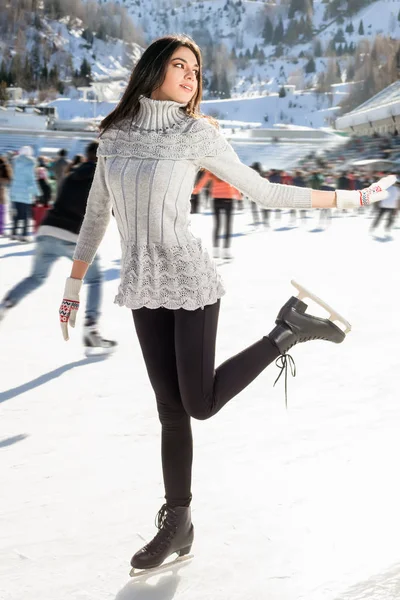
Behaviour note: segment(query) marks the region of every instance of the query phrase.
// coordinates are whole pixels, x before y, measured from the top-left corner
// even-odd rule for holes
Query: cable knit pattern
[[[170,101],[159,101],[141,97],[139,111],[132,121],[125,120],[105,132],[100,139],[96,172],[88,200],[86,212],[73,259],[91,263],[106,230],[112,208],[120,234],[122,251],[121,280],[115,303],[134,309],[142,307],[195,310],[215,302],[226,292],[213,262],[199,240],[190,232],[190,199],[197,171],[204,167],[265,207],[311,208],[311,189],[271,184],[241,162],[222,134],[205,119],[195,119],[187,115],[182,104]]]
[[[128,306],[134,309],[144,307],[153,308],[164,307],[170,309],[179,309],[194,310],[201,306],[215,303],[225,292],[214,264],[202,247],[199,239],[196,244],[181,246],[167,247],[158,245],[126,247],[123,251],[123,268],[121,272],[121,282],[115,302],[121,306]]]

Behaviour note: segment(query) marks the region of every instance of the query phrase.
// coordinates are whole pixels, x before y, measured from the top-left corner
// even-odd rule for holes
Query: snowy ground
[[[393,600],[400,595],[400,487],[398,474],[400,405],[398,392],[400,323],[398,309],[400,231],[395,230],[393,242],[373,241],[367,233],[370,222],[365,216],[335,218],[327,232],[315,231],[317,223],[309,218],[306,228],[287,229],[287,215],[274,231],[249,232],[249,214],[236,217],[234,245],[235,260],[220,267],[229,293],[223,299],[216,359],[221,361],[270,330],[278,310],[291,294],[292,276],[321,295],[351,321],[354,329],[341,347],[317,341],[292,350],[298,373],[289,383],[289,408],[285,409],[283,384],[272,387],[278,369],[273,365],[211,421],[194,423],[195,447],[193,518],[196,530],[193,561],[170,573],[135,583],[128,577],[130,555],[156,532],[152,521],[163,500],[159,451],[159,427],[153,398],[129,314],[112,303],[118,282],[119,248],[115,229],[111,225],[101,249],[106,278],[102,331],[120,342],[118,351],[109,359],[98,363],[83,358],[79,326],[68,344],[62,341],[57,312],[69,263],[61,259],[45,286],[11,311],[1,326],[0,465],[0,600],[361,600]],[[0,295],[28,271],[34,244],[22,246],[3,238],[0,242],[1,268]],[[211,216],[195,215],[194,228],[209,243]]]

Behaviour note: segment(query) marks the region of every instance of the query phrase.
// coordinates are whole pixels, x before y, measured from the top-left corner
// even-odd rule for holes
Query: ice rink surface
[[[10,311],[0,327],[1,352],[0,365],[0,600],[322,600],[397,600],[400,596],[400,483],[398,462],[400,455],[400,353],[399,282],[400,230],[394,229],[392,241],[368,236],[370,221],[365,215],[335,217],[326,231],[319,230],[317,217],[290,229],[287,214],[268,231],[250,228],[250,213],[235,215],[234,261],[219,265],[228,292],[222,301],[217,348],[217,364],[272,330],[276,314],[292,293],[292,277],[328,301],[352,323],[353,330],[341,346],[318,341],[293,348],[291,353],[297,364],[297,377],[289,381],[288,411],[285,407],[283,380],[272,388],[279,369],[274,364],[209,422],[194,422],[195,453],[192,514],[196,533],[192,561],[158,577],[135,581],[128,578],[130,556],[155,534],[154,517],[163,502],[160,456],[160,429],[154,401],[129,311],[113,304],[119,273],[119,241],[112,223],[99,250],[106,276],[100,333],[119,342],[118,350],[107,360],[85,359],[82,343],[83,306],[69,343],[63,341],[58,322],[58,310],[70,265],[66,259],[59,260],[46,284]],[[4,238],[0,242],[0,296],[29,271],[34,244],[22,245]],[[193,230],[210,246],[211,215],[193,215]]]

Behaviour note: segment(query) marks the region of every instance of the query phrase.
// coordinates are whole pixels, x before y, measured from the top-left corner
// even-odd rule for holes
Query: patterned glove
[[[395,175],[390,175],[381,179],[377,182],[371,185],[370,187],[355,191],[336,190],[336,204],[339,209],[348,209],[358,208],[362,206],[367,206],[372,203],[386,199],[388,195],[387,189],[393,185],[397,180]]]
[[[61,329],[65,341],[69,340],[68,327],[68,321],[72,327],[75,327],[76,317],[79,306],[79,294],[82,284],[82,280],[69,277],[67,278],[64,293],[63,300],[59,310]]]

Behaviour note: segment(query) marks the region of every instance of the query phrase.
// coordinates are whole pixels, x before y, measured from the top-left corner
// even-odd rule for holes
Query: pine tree
[[[397,18],[400,23],[400,11],[399,9],[398,17]]]
[[[9,98],[7,91],[7,82],[4,80],[0,80],[0,105],[3,107]]]
[[[265,64],[266,58],[265,53],[262,47],[259,51],[258,59],[258,64],[261,66]]]
[[[272,42],[273,45],[277,45],[283,42],[284,34],[284,28],[282,18],[281,18],[274,31]]]
[[[291,0],[291,1],[288,13],[288,17],[289,19],[293,19],[297,10],[298,10],[297,6],[298,4],[298,0]]]
[[[82,32],[81,37],[87,41],[90,46],[93,46],[94,36],[93,32],[88,28],[87,28]]]
[[[50,69],[49,76],[49,82],[56,88],[59,82],[59,73],[57,65],[55,65]]]
[[[313,50],[315,58],[316,57],[321,57],[323,54],[322,44],[319,38],[318,37],[315,41]]]
[[[345,38],[344,34],[343,29],[339,28],[334,37],[334,41],[337,43],[343,43],[345,42]]]
[[[286,90],[284,86],[282,86],[279,91],[279,98],[283,98],[286,97],[287,93],[286,95]]]
[[[31,53],[31,61],[33,77],[36,82],[39,80],[40,76],[41,65],[40,52],[40,48],[38,44],[35,44]]]
[[[25,59],[25,62],[22,75],[23,86],[28,90],[32,89],[34,85],[34,76],[32,64],[28,56],[28,54]]]
[[[230,98],[231,96],[231,91],[226,72],[225,71],[221,74],[220,83],[220,87],[219,92],[220,90],[220,96],[223,98]]]
[[[363,22],[361,19],[359,26],[358,31],[359,36],[360,35],[365,35],[364,27]]]
[[[259,45],[255,44],[253,49],[252,56],[253,59],[257,59],[258,58],[259,50],[258,46]]]
[[[305,72],[309,74],[310,73],[315,73],[316,71],[316,67],[314,59],[311,57],[307,63],[305,67]]]
[[[347,26],[345,30],[346,32],[346,33],[350,34],[354,33],[354,27],[352,22],[350,22]]]
[[[89,84],[92,80],[91,71],[91,67],[88,61],[84,58],[81,64],[79,75],[81,78],[85,80],[86,84]]]
[[[49,76],[48,69],[46,64],[45,63],[41,70],[40,75],[40,81],[43,82],[44,86],[47,85]]]
[[[265,22],[262,34],[263,39],[266,44],[270,44],[272,42],[274,31],[273,25],[269,17],[267,15]]]
[[[288,45],[292,45],[296,43],[299,37],[299,25],[297,20],[295,19],[291,19],[288,26],[285,37],[285,41]]]
[[[0,82],[3,81],[8,82],[8,72],[4,58],[1,63],[0,70]]]
[[[312,40],[313,36],[313,27],[311,19],[307,17],[303,30],[303,39],[304,41],[308,41]]]

